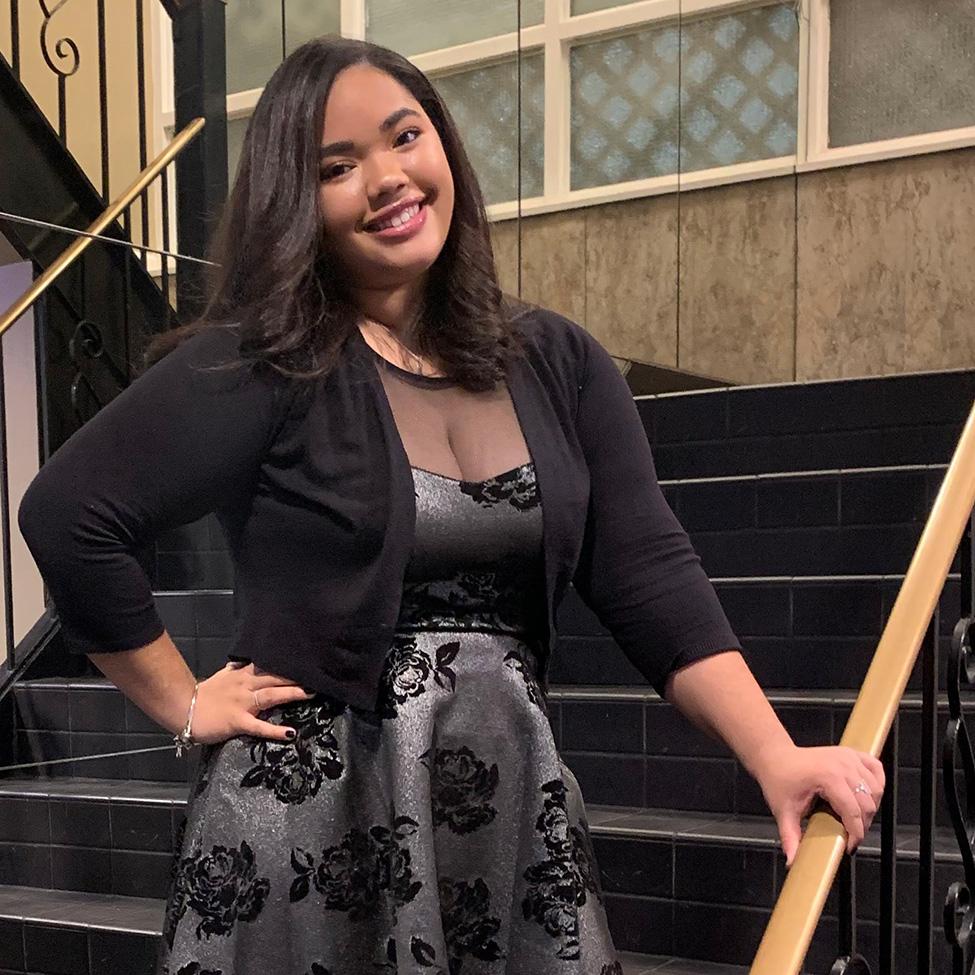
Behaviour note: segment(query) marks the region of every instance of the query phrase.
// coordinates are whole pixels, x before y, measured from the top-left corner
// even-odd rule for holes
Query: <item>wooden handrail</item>
[[[196,118],[181,130],[164,149],[87,229],[89,234],[99,234],[113,222],[148,186],[159,174],[188,144],[204,126],[204,118]],[[93,237],[79,237],[73,242],[35,279],[29,289],[0,316],[0,337],[13,325],[74,261],[91,245]]]
[[[879,758],[957,550],[975,504],[975,411],[973,407],[894,605],[840,743]],[[845,850],[847,835],[840,822],[829,812],[816,812],[810,819],[752,965],[749,975],[798,975]]]

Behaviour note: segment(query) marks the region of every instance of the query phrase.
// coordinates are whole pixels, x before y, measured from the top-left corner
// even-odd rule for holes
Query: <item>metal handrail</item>
[[[840,743],[878,758],[883,748],[956,553],[975,504],[975,411],[973,407],[861,688]],[[798,975],[844,853],[847,833],[832,812],[815,812],[809,822],[750,970],[750,975]]]
[[[87,229],[88,234],[98,235],[120,216],[150,184],[194,138],[205,125],[204,118],[196,118],[181,130],[164,149]],[[49,267],[36,278],[31,287],[0,316],[0,336],[20,318],[54,282],[91,244],[95,237],[85,236],[77,239],[62,252]]]

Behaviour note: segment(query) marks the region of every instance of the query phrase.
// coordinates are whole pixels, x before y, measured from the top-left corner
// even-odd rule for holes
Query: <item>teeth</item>
[[[391,227],[397,227],[408,222],[419,212],[420,204],[414,204],[393,217],[378,224],[373,228],[374,232]]]

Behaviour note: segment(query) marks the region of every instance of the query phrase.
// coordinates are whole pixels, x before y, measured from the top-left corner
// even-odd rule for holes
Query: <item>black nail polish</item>
[[[307,694],[312,694],[312,695],[317,693],[315,690],[311,688],[303,687],[302,690]]]
[[[290,740],[296,737],[297,733],[295,729],[292,728],[287,730],[286,737]]]

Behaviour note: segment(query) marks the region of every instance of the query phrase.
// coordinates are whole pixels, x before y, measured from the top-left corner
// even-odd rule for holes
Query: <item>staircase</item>
[[[975,392],[975,370],[949,373],[664,395],[638,400],[668,500],[690,533],[757,674],[798,744],[837,741]],[[589,611],[572,592],[562,608],[560,645],[550,672],[553,729],[561,754],[581,782],[614,936],[629,974],[732,975],[750,963],[784,874],[784,861],[758,789],[722,746],[702,736],[650,689]],[[152,972],[174,844],[196,755],[177,761],[172,749],[55,766],[0,782],[0,973],[143,975]],[[97,675],[69,679],[29,675],[0,706],[0,726],[15,731],[15,761],[30,762],[166,745],[170,739]],[[159,539],[152,565],[161,617],[196,674],[206,676],[225,663],[232,631],[229,555],[210,516]],[[910,892],[916,883],[920,703],[916,683],[900,711],[899,885]],[[807,961],[807,972],[827,973],[836,955],[836,904],[830,902]],[[870,836],[857,856],[861,904],[877,905],[879,837]],[[941,825],[935,889],[942,891],[961,873],[957,847]],[[860,921],[861,950],[876,968],[876,916]],[[897,929],[906,956],[917,934],[907,918]],[[936,972],[947,972],[947,953],[937,940]],[[958,583],[944,596],[955,608]]]

